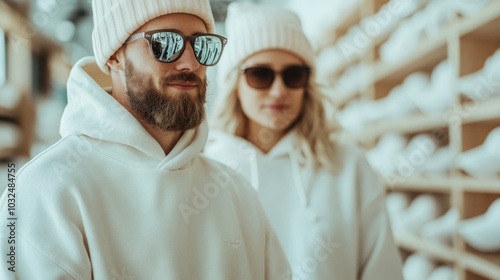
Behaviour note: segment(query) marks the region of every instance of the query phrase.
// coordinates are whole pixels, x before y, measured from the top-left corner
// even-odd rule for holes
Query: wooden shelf
[[[500,266],[473,254],[469,253],[461,253],[440,243],[431,241],[425,240],[411,233],[402,233],[395,236],[396,241],[399,246],[404,249],[415,252],[421,252],[438,261],[461,263],[465,268],[481,276],[493,279],[500,279]]]
[[[15,11],[8,5],[3,1],[1,1],[0,4],[0,28],[4,29],[7,32],[18,32],[17,27],[19,26],[23,26],[24,24],[24,19]]]
[[[497,180],[485,180],[468,177],[464,177],[460,180],[462,180],[462,186],[465,191],[479,193],[491,193],[500,194],[500,178]]]
[[[416,47],[414,52],[409,54],[403,59],[394,64],[388,64],[381,61],[376,62],[375,69],[375,82],[388,82],[392,84],[398,84],[402,82],[406,76],[414,72],[423,70],[426,71],[431,71],[438,63],[447,58],[447,31],[443,31],[436,39],[425,39],[420,45]]]
[[[500,1],[492,1],[480,14],[480,16],[476,16],[468,18],[464,18],[460,21],[459,26],[459,31],[462,36],[471,36],[483,38],[490,40],[494,39],[499,40],[500,38],[500,31],[499,33],[500,25]]]
[[[457,66],[456,77],[462,77],[480,70],[486,59],[500,47],[500,1],[493,0],[480,12],[469,17],[457,16],[441,29],[438,37],[421,39],[413,51],[393,63],[387,63],[379,60],[379,48],[389,37],[391,33],[372,38],[371,52],[355,61],[372,65],[373,69],[373,79],[364,93],[340,94],[335,104],[342,106],[355,99],[364,98],[370,100],[376,100],[386,97],[394,87],[401,84],[410,74],[421,71],[430,74],[439,63],[446,59]],[[359,134],[348,136],[367,148],[373,146],[381,135],[389,132],[402,134],[410,137],[418,133],[433,132],[443,129],[447,131],[447,142],[455,152],[466,151],[482,144],[491,131],[500,126],[500,96],[489,96],[484,92],[480,92],[467,103],[465,96],[457,97],[455,103],[441,113],[434,115],[415,114],[387,119],[367,124]],[[493,201],[500,198],[500,178],[491,180],[470,177],[454,166],[450,166],[451,171],[442,177],[418,175],[394,181],[388,188],[388,191],[408,192],[413,196],[423,193],[430,193],[441,198],[444,207],[458,209],[461,219],[468,219],[484,213]],[[397,232],[395,238],[398,246],[406,252],[422,252],[439,263],[448,263],[455,267],[459,280],[493,279],[500,280],[500,253],[488,254],[471,249],[459,235],[455,234],[451,245],[447,245],[431,240],[426,240],[411,232]],[[359,16],[369,13],[373,13],[390,0],[363,0],[368,4],[358,10],[356,16],[346,14],[341,30],[348,31],[349,25],[360,22]],[[341,68],[345,69],[355,62]]]
[[[13,119],[17,117],[19,113],[14,109],[7,109],[3,107],[0,106],[0,118]]]
[[[15,157],[16,155],[16,151],[15,149],[7,148],[0,147],[0,159],[10,159]]]
[[[382,135],[388,132],[397,132],[403,134],[411,134],[445,127],[449,126],[447,120],[440,115],[430,116],[418,114],[419,115],[412,115],[399,119],[383,120],[368,125],[362,134],[355,137],[362,143],[369,143],[376,140]]]
[[[463,191],[475,193],[489,193],[500,194],[500,178],[497,180],[486,180],[469,177],[464,175],[465,176],[441,177],[437,178],[433,177],[415,177],[409,178],[392,186],[388,187],[388,190],[393,191],[410,191],[442,193],[449,193],[453,188],[458,187]]]
[[[407,250],[424,253],[430,257],[438,260],[448,262],[452,262],[456,261],[458,253],[453,249],[447,246],[437,242],[430,241],[424,240],[414,234],[406,232],[401,232],[394,236],[398,246]]]
[[[346,91],[337,91],[339,92],[334,92],[332,96],[331,94],[330,97],[337,108],[341,107],[346,104],[353,99],[358,96],[359,96],[359,92],[357,91],[348,92]]]
[[[424,1],[420,1],[419,6],[416,10],[415,13],[405,18],[400,19],[400,22],[389,29],[382,35],[374,38],[373,39],[372,43],[373,43],[372,47],[376,48],[378,51],[378,47],[390,37],[393,32],[397,30],[398,24],[399,24],[406,20],[407,20],[413,15],[419,11],[420,11],[428,4],[429,0],[422,0]],[[376,0],[376,7],[380,7],[387,2],[386,0],[382,0],[378,1]]]
[[[448,177],[436,178],[414,177],[406,179],[402,182],[395,184],[394,186],[388,187],[389,190],[394,191],[409,191],[428,192],[449,193],[453,185],[453,180]]]
[[[465,253],[467,254],[462,254],[460,262],[467,269],[479,275],[492,279],[500,279],[500,266],[490,262],[470,253]]]
[[[500,126],[500,97],[486,100],[480,102],[476,102],[469,104],[462,104],[462,123],[466,124],[473,123],[481,121],[491,121],[498,120]]]

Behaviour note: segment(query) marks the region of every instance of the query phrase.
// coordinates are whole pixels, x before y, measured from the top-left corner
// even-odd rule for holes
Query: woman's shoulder
[[[253,153],[254,149],[250,143],[244,139],[240,137],[223,131],[218,130],[210,131],[207,142],[202,153],[209,157],[217,157],[229,155],[233,158],[234,157],[239,157],[248,155]]]

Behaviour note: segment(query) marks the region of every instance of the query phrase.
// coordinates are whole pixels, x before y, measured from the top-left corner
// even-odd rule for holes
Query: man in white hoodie
[[[207,126],[203,123],[206,80],[206,67],[216,64],[223,50],[226,38],[213,34],[214,24],[208,0],[94,0],[92,4],[94,19],[93,44],[95,57],[82,58],[72,69],[68,83],[68,103],[61,121],[61,140],[23,167],[18,174],[16,189],[4,192],[0,202],[1,219],[8,226],[2,226],[0,232],[0,279],[232,279],[281,279],[288,268],[280,246],[268,224],[255,193],[244,181],[224,167],[199,155],[207,139]]]

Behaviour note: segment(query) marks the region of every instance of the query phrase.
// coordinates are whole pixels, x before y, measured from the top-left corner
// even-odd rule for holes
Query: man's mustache
[[[174,82],[194,82],[200,88],[203,86],[204,82],[203,80],[193,73],[181,73],[177,74],[171,75],[165,78],[162,83],[162,86],[166,86],[171,83]]]

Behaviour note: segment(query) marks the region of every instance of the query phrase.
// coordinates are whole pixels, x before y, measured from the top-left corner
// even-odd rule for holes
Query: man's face
[[[155,60],[151,54],[148,43],[144,38],[127,44],[124,49],[125,57],[125,82],[129,106],[141,119],[163,131],[182,131],[195,128],[205,119],[206,81],[206,67],[200,65],[194,56],[191,44],[187,42],[186,48],[179,60],[171,63],[162,63]],[[206,28],[202,20],[196,16],[185,14],[171,14],[154,19],[143,26],[135,33],[158,29],[176,29],[187,35],[206,32]]]

